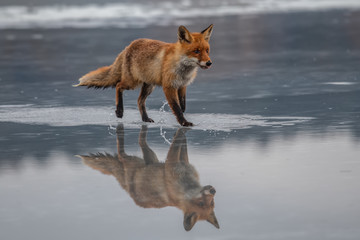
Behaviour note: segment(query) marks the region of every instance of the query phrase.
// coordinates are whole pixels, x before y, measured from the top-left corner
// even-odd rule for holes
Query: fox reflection
[[[146,125],[142,126],[139,136],[139,144],[143,154],[143,158],[127,155],[124,149],[124,130],[122,125],[117,126],[117,144],[118,154],[114,155],[97,153],[86,156],[80,156],[87,165],[105,174],[113,175],[133,199],[137,205],[146,208],[162,208],[168,206],[173,206],[182,210],[184,214],[183,224],[186,231],[191,230],[195,223],[200,220],[206,220],[219,229],[218,222],[214,212],[214,200],[215,190],[211,185],[203,186],[200,185],[198,175],[194,167],[189,163],[187,149],[187,143],[185,134],[186,130],[182,128],[178,129],[173,139],[165,162],[159,162],[155,153],[151,150],[146,141],[147,129]]]

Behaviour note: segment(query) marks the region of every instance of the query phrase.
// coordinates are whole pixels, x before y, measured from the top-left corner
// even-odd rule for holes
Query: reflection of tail
[[[112,156],[111,154],[104,153],[106,154],[98,153],[97,154],[83,155],[76,155],[81,158],[85,164],[96,170],[98,170],[104,174],[111,175],[112,175],[114,170],[119,168],[119,161],[118,161],[116,156]]]
[[[80,86],[86,86],[89,88],[93,87],[98,88],[100,88],[115,87],[116,83],[117,83],[119,78],[118,78],[112,74],[111,73],[111,66],[106,66],[90,72],[85,75],[79,79],[80,83],[76,85],[72,85],[75,87]]]

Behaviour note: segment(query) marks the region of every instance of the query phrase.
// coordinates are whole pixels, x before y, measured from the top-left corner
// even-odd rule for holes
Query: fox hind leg
[[[116,112],[115,110],[116,115],[118,118],[122,118],[123,116],[124,109],[123,106],[123,90],[124,90],[121,85],[121,82],[119,82],[116,86]]]
[[[154,122],[154,120],[148,117],[147,113],[146,108],[145,102],[147,97],[151,94],[155,87],[155,85],[144,83],[143,83],[138,100],[138,106],[142,119],[142,121],[147,122]]]

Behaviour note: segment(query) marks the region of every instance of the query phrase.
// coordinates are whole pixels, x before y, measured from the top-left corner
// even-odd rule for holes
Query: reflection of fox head
[[[189,64],[193,64],[199,66],[203,69],[208,69],[213,64],[209,56],[210,50],[209,40],[213,29],[213,25],[211,25],[200,33],[190,33],[184,26],[180,26],[178,30],[178,36],[179,42],[184,55],[188,58],[183,60]]]
[[[183,208],[184,214],[184,226],[185,230],[189,231],[194,225],[198,220],[206,220],[211,223],[216,227],[219,228],[219,225],[216,218],[214,211],[214,200],[215,190],[212,186],[208,185],[201,188],[200,193],[195,197],[189,199],[185,203],[184,210]]]
[[[143,159],[141,158],[127,155],[124,150],[124,133],[123,126],[119,125],[117,131],[117,139],[118,155],[114,156],[107,154],[91,154],[88,156],[80,156],[87,165],[106,174],[110,174],[117,178],[120,184],[129,194],[133,199],[137,205],[147,208],[160,208],[168,206],[174,206],[180,209],[184,212],[184,219],[183,223],[185,230],[190,231],[198,220],[206,220],[217,228],[220,228],[214,212],[214,196],[216,192],[211,185],[201,186],[195,168],[188,162],[187,145],[184,129],[178,129],[170,147],[165,163],[159,162],[156,155],[148,146],[146,140],[147,129],[144,125],[140,131],[139,140],[139,144],[143,153]]]

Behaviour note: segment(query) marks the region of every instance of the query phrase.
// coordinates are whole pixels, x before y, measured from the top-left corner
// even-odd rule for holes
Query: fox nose
[[[203,190],[204,192],[205,190],[205,195],[207,193],[208,194],[215,195],[216,191],[215,188],[210,185],[208,185],[204,187]]]
[[[207,61],[206,64],[206,66],[210,67],[212,64],[212,62],[211,61]]]

